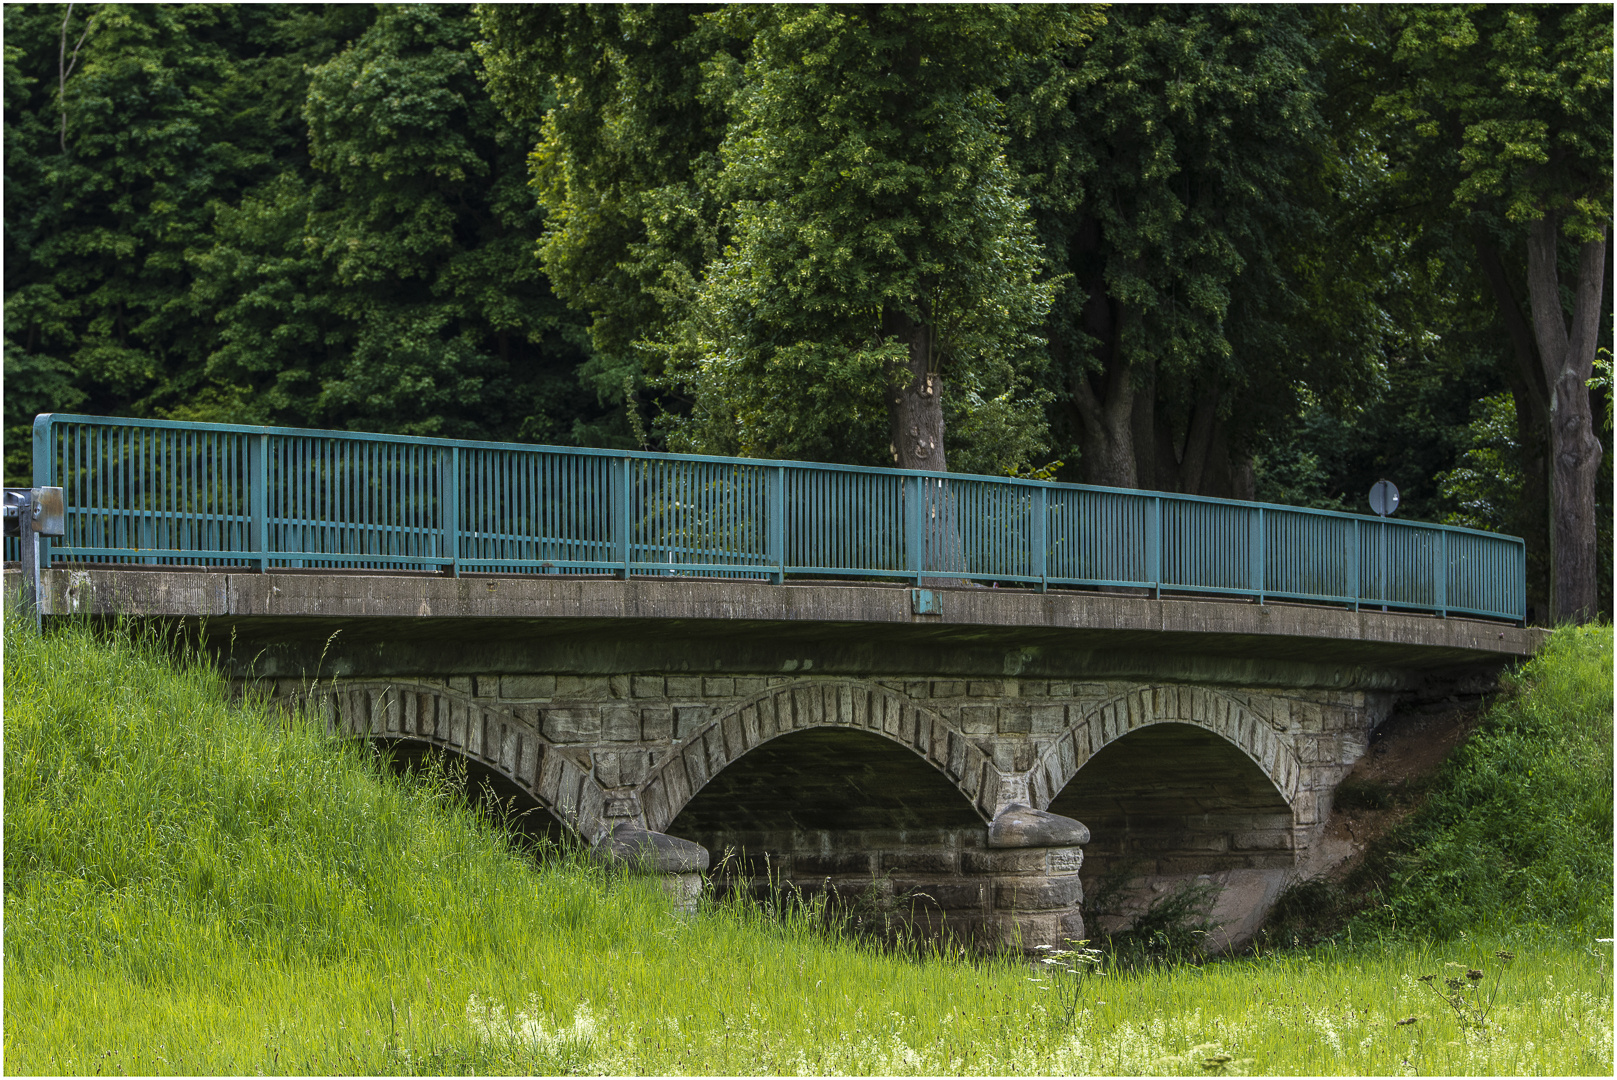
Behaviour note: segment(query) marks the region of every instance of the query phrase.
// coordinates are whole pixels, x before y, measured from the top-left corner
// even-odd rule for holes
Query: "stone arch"
[[[1046,810],[1086,762],[1100,750],[1131,732],[1154,724],[1177,723],[1199,727],[1234,745],[1262,770],[1289,806],[1294,806],[1302,779],[1302,763],[1276,726],[1237,698],[1200,686],[1171,685],[1142,687],[1092,706],[1043,753],[1028,776],[1029,793],[1032,804]]]
[[[991,819],[999,800],[999,774],[987,754],[940,715],[887,686],[861,680],[805,679],[777,686],[732,705],[681,742],[655,767],[641,791],[641,805],[647,829],[664,831],[696,793],[727,766],[758,746],[791,732],[837,727],[868,732],[907,748],[925,760],[955,787],[985,823]]]
[[[510,709],[493,706],[466,693],[435,684],[392,681],[355,681],[322,686],[293,698],[292,704],[304,703],[323,720],[328,731],[340,737],[410,741],[429,745],[464,757],[504,777],[534,799],[564,825],[591,844],[605,834],[604,795],[590,770],[548,740]]]

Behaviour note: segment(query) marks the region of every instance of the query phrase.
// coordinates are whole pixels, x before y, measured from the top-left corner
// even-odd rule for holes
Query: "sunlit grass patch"
[[[1449,945],[1340,948],[1133,974],[1096,974],[1069,1012],[1050,965],[892,953],[827,934],[810,911],[710,902],[697,917],[677,914],[652,880],[605,873],[575,853],[551,852],[543,865],[516,851],[443,782],[394,777],[363,750],[248,704],[233,707],[212,670],[118,635],[99,640],[78,628],[40,639],[8,626],[6,637],[4,1066],[12,1073],[485,1073],[1124,1074],[1393,1073],[1609,1074],[1611,1067],[1611,946],[1544,930],[1521,937],[1507,925]],[[1516,953],[1483,1025],[1466,1023],[1418,980],[1422,974],[1481,968],[1500,949]]]

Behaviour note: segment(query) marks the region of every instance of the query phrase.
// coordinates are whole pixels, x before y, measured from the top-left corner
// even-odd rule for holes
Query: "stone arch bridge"
[[[1239,939],[1305,861],[1320,836],[1335,788],[1400,701],[1483,689],[1503,665],[1534,652],[1543,632],[1498,622],[1291,604],[965,587],[928,589],[861,583],[494,575],[474,576],[327,571],[238,572],[157,567],[46,569],[41,604],[50,615],[134,613],[203,630],[243,683],[323,714],[333,730],[411,749],[433,747],[458,756],[591,844],[647,852],[664,870],[689,873],[728,854],[727,872],[872,894],[961,935],[1032,946],[1083,935],[1082,890],[1115,871],[1155,885],[1203,878],[1225,887],[1226,940]]]

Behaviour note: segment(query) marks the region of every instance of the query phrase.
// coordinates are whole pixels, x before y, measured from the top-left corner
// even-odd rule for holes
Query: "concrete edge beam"
[[[46,613],[177,617],[358,618],[737,621],[975,629],[1117,632],[1370,643],[1465,654],[1476,662],[1532,656],[1544,642],[1548,631],[1492,621],[1281,603],[1257,604],[1239,600],[1154,599],[1093,593],[971,588],[941,589],[938,614],[915,614],[906,588],[861,583],[795,582],[783,585],[727,580],[661,579],[583,579],[552,575],[458,577],[340,572],[274,572],[266,574],[179,568],[123,569],[68,568],[45,571]],[[21,586],[19,571],[5,572],[7,591]]]

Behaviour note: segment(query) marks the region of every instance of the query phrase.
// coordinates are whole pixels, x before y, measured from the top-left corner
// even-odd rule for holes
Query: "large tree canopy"
[[[515,124],[543,126],[531,156],[534,188],[548,215],[539,251],[553,288],[576,310],[587,313],[593,355],[581,373],[603,400],[618,403],[617,432],[647,441],[645,368],[636,344],[678,315],[698,275],[720,250],[715,182],[726,114],[721,86],[734,45],[709,16],[712,8],[694,5],[489,5],[478,9],[485,40],[479,46],[490,92]]]
[[[1004,155],[997,91],[1029,53],[1082,37],[1082,25],[1065,13],[1017,9],[883,6],[730,9],[725,24],[749,41],[747,61],[735,77],[720,185],[731,242],[707,272],[670,354],[693,391],[694,411],[679,431],[686,441],[759,452],[850,450],[875,442],[901,467],[946,470],[945,412],[960,418],[977,469],[1025,460],[1040,439],[1037,402],[1018,394],[1051,293],[1026,210]]]
[[[220,333],[203,369],[225,412],[301,424],[468,436],[502,433],[557,441],[573,434],[565,418],[577,405],[564,400],[582,352],[567,340],[577,323],[553,296],[529,249],[543,217],[526,190],[525,148],[538,128],[511,129],[482,90],[471,42],[476,27],[466,10],[428,6],[387,7],[346,49],[312,71],[305,108],[311,169],[290,171],[220,214],[215,245],[195,257],[197,307],[212,314]]]
[[[1298,386],[1330,387],[1363,375],[1363,336],[1330,332],[1364,321],[1341,313],[1362,294],[1321,288],[1331,193],[1341,170],[1319,110],[1321,91],[1308,18],[1294,7],[1141,7],[1111,8],[1093,43],[1081,51],[1051,52],[1017,98],[1015,162],[1026,176],[1047,254],[1072,276],[1049,323],[1055,434],[1078,449],[1077,473],[1087,482],[1214,494],[1251,494],[1250,474],[1243,464],[1253,432],[1295,407]]]
[[[652,373],[674,406],[666,418],[673,445],[688,449],[785,454],[943,469],[945,412],[978,469],[1027,459],[1043,425],[1022,370],[1039,349],[1032,335],[1051,292],[1005,152],[998,90],[1033,53],[1079,44],[1093,16],[1064,9],[736,7],[715,15],[688,9],[651,13],[570,9],[527,11],[491,6],[483,10],[492,86],[513,117],[550,107],[545,140],[535,151],[536,181],[553,223],[542,246],[547,268],[571,300],[589,306],[601,362],[631,389]]]
[[[1611,342],[1608,245],[1612,182],[1612,9],[1603,5],[1541,7],[1460,5],[1353,9],[1345,14],[1336,69],[1345,73],[1335,105],[1340,121],[1365,128],[1384,165],[1362,203],[1368,213],[1400,217],[1415,232],[1414,250],[1447,264],[1454,277],[1471,276],[1494,302],[1493,316],[1520,434],[1530,499],[1544,508],[1527,518],[1547,522],[1550,618],[1586,620],[1596,612],[1599,577],[1595,483],[1604,453],[1594,428],[1588,385],[1597,348]]]
[[[8,5],[5,10],[5,275],[6,423],[10,442],[35,411],[68,409],[149,414],[186,399],[197,387],[198,358],[207,351],[210,327],[189,304],[190,252],[207,248],[213,212],[301,158],[303,65],[322,60],[353,27],[355,11],[223,5]]]
[[[471,9],[431,6],[13,5],[6,7],[6,430],[10,446],[26,446],[26,423],[37,411],[66,410],[493,437],[588,438],[596,414],[573,373],[586,354],[580,320],[553,298],[530,249],[544,218],[526,188],[526,155],[539,130],[508,125],[479,83]],[[28,463],[15,453],[7,461],[8,479],[23,479]]]

